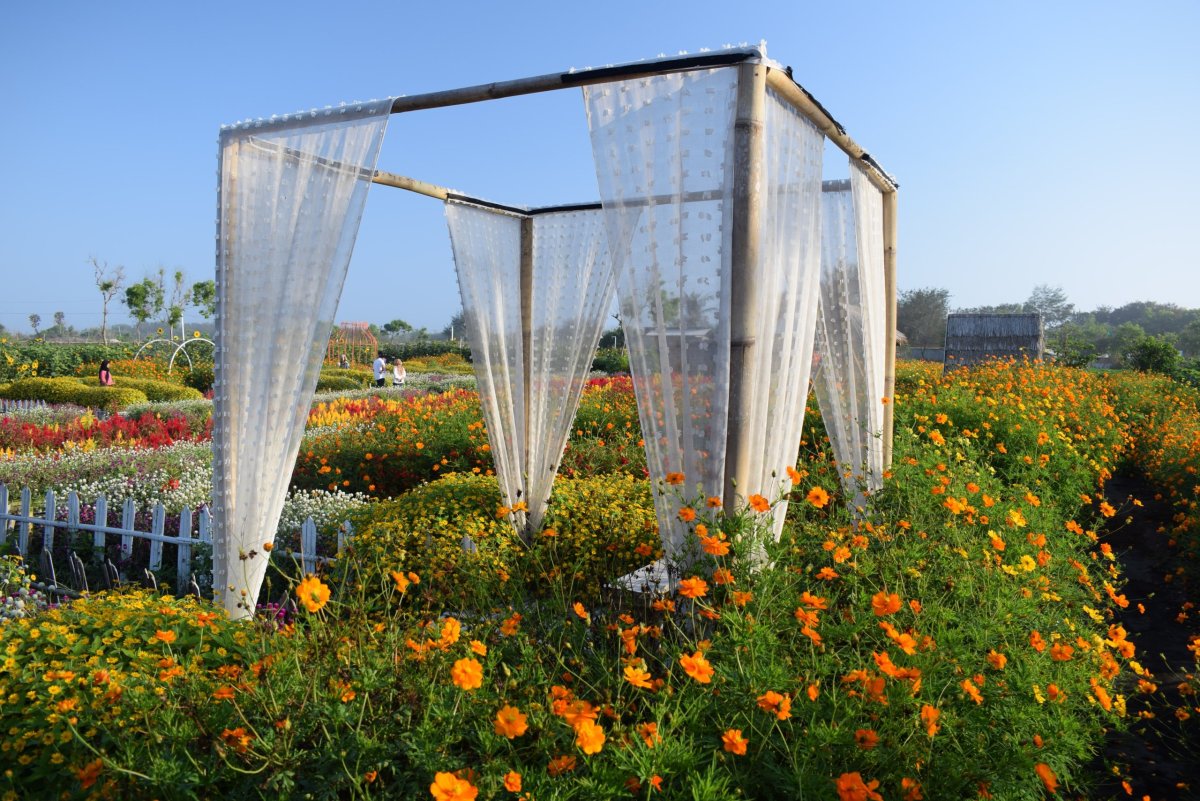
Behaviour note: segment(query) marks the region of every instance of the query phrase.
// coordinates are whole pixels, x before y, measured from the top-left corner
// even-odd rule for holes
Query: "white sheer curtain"
[[[583,88],[600,192],[618,278],[618,293],[651,478],[658,481],[675,472],[685,475],[684,494],[722,495],[728,405],[730,212],[732,195],[733,133],[738,69],[734,67],[655,76]],[[678,499],[654,493],[660,534],[668,558],[681,554],[688,528],[677,519]]]
[[[388,99],[228,127],[221,131],[217,269],[216,365],[214,391],[214,589],[232,617],[251,615],[267,566],[262,546],[273,539],[307,417],[391,105]]]
[[[758,189],[763,197],[760,263],[755,272],[760,309],[754,354],[756,378],[751,393],[754,404],[748,430],[751,459],[749,476],[754,483],[743,492],[757,492],[774,499],[789,480],[785,468],[796,464],[811,373],[821,270],[821,179],[823,164],[824,137],[818,129],[783,99],[768,90],[766,101],[763,184]],[[786,511],[786,501],[773,510],[775,538],[780,536]]]
[[[479,392],[501,489],[509,507],[524,500],[529,512],[515,514],[517,527],[539,528],[614,290],[612,263],[607,253],[602,215],[598,209],[520,215],[451,199],[446,210]],[[531,254],[531,303],[529,321],[529,365],[526,371],[521,296],[522,225],[529,231]]]
[[[850,181],[829,182],[823,195],[823,249],[821,281],[821,320],[818,336],[820,367],[814,386],[834,454],[841,468],[843,487],[858,507],[865,503],[864,491],[874,491],[882,486],[883,462],[882,444],[885,337],[885,299],[883,267],[882,195],[853,161]]]

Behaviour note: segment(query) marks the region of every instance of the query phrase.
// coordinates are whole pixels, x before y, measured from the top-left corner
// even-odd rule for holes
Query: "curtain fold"
[[[760,308],[754,353],[756,361],[755,380],[751,394],[754,404],[749,424],[752,486],[745,489],[773,499],[791,485],[786,470],[797,461],[813,359],[821,269],[821,178],[823,166],[824,137],[818,129],[782,98],[768,90],[765,111],[763,184],[757,189],[763,198],[760,262],[755,268]],[[772,525],[775,538],[780,537],[787,507],[785,500],[774,507]]]
[[[614,291],[612,263],[607,251],[602,217],[598,209],[520,215],[451,199],[445,206],[482,407],[503,497],[510,509],[523,500],[527,510],[513,513],[518,529],[538,530]],[[523,244],[529,255],[531,302],[527,319],[521,303]]]
[[[865,505],[865,495],[882,487],[883,464],[882,435],[884,413],[885,299],[883,267],[882,195],[853,161],[850,181],[830,182],[823,194],[822,215],[823,237],[821,283],[821,321],[818,332],[820,368],[813,384],[833,450],[840,467],[844,490],[858,508]]]
[[[589,86],[583,89],[600,193],[618,279],[618,296],[651,478],[656,481],[682,473],[684,495],[721,496],[728,416],[730,259],[734,122],[738,69],[718,68]],[[660,535],[668,559],[682,555],[689,529],[677,517],[679,499],[655,492]]]
[[[214,399],[214,589],[233,618],[252,614],[267,563],[262,544],[272,541],[301,439],[391,106],[388,99],[229,127],[221,130],[216,280],[217,300]]]

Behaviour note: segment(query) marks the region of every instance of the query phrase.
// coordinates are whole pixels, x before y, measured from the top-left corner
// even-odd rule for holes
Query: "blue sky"
[[[1061,285],[1079,309],[1146,299],[1200,308],[1200,258],[1194,241],[1200,216],[1200,164],[1191,152],[1200,129],[1200,3],[1192,2],[803,2],[744,4],[706,2],[411,2],[8,3],[0,11],[0,150],[8,154],[0,194],[0,322],[11,330],[29,330],[28,314],[38,312],[47,326],[58,310],[77,328],[99,324],[100,303],[87,258],[122,264],[134,282],[161,267],[185,270],[189,282],[213,277],[217,133],[220,124],[358,99],[416,93],[765,39],[771,57],[793,67],[796,76],[900,182],[899,288],[946,287],[955,306],[1021,301],[1036,284]],[[379,167],[512,204],[535,204],[595,199],[596,185],[579,91],[549,94],[392,117]],[[440,203],[380,186],[372,190],[337,318],[382,323],[397,317],[437,331],[459,307],[448,238]],[[845,175],[843,157],[829,153],[826,175]]]

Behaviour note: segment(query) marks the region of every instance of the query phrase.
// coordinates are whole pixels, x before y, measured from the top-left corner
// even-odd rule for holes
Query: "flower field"
[[[252,624],[232,624],[204,603],[114,592],[0,623],[0,790],[12,798],[300,798],[567,799],[690,798],[928,799],[1086,797],[1106,730],[1130,725],[1160,688],[1115,612],[1131,605],[1107,535],[1127,511],[1099,491],[1118,470],[1142,470],[1178,512],[1169,539],[1185,582],[1193,571],[1199,544],[1200,393],[1162,379],[1133,374],[1104,375],[1040,365],[996,364],[942,376],[938,366],[905,362],[897,371],[895,460],[884,487],[861,513],[848,507],[816,408],[809,408],[800,460],[781,486],[753,488],[745,509],[723,510],[716,499],[690,496],[686,475],[652,487],[647,480],[637,413],[628,379],[594,381],[585,393],[543,529],[527,547],[513,533],[494,478],[477,399],[471,391],[321,399],[313,406],[285,517],[326,506],[352,518],[357,536],[329,573],[301,580],[274,573],[264,601],[288,591],[296,606],[273,607]],[[202,501],[207,426],[141,416],[103,435],[79,419],[0,425],[0,476],[43,488],[139,486],[139,498]],[[672,494],[692,533],[693,556],[672,594],[648,596],[621,588],[614,579],[660,556],[652,503],[653,492]],[[783,538],[766,544],[770,566],[752,571],[745,557],[763,533],[763,512],[785,495],[791,500]],[[1178,722],[1194,726],[1195,694],[1182,693]]]

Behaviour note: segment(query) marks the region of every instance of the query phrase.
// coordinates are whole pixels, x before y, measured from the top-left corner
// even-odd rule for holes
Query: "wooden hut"
[[[948,314],[946,330],[944,370],[974,365],[987,360],[1012,358],[1033,360],[1042,358],[1044,353],[1044,334],[1041,314]]]

